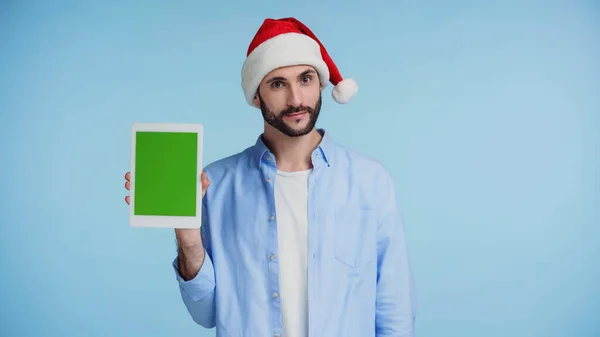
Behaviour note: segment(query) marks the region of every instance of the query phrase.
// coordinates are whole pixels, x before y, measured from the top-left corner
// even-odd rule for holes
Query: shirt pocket
[[[375,214],[372,210],[362,209],[354,207],[344,207],[337,210],[335,214],[335,250],[334,255],[336,259],[350,267],[354,268],[367,265],[376,260],[377,254],[376,232],[377,226]]]

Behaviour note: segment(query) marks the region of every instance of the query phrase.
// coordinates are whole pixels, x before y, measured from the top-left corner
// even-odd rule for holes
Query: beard
[[[311,107],[302,105],[297,107],[291,107],[276,113],[267,107],[262,98],[259,91],[258,93],[262,115],[265,121],[279,131],[289,137],[298,137],[303,136],[309,133],[314,129],[321,109],[322,101],[322,96],[320,92],[317,102]],[[302,111],[306,111],[309,118],[307,125],[301,129],[295,129],[284,122],[283,118],[287,115]]]

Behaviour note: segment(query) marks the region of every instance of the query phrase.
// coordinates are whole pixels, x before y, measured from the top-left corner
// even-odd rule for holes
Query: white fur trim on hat
[[[242,68],[242,86],[247,103],[252,106],[256,107],[253,102],[255,96],[260,83],[267,74],[276,69],[281,67],[297,65],[309,65],[315,68],[319,76],[322,87],[326,87],[329,81],[329,70],[321,55],[320,46],[315,40],[303,34],[295,33],[286,33],[274,37],[264,42],[255,48],[247,57]],[[341,93],[341,97],[345,99],[346,95]]]
[[[335,101],[341,104],[344,104],[348,102],[355,96],[358,91],[358,85],[353,79],[347,78],[337,84],[332,90],[332,96]]]

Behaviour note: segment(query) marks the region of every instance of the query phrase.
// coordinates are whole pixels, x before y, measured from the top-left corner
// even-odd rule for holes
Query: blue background
[[[295,16],[306,23],[325,44],[344,76],[356,79],[361,90],[349,105],[334,104],[328,87],[320,126],[326,128],[337,141],[382,161],[397,180],[419,295],[418,336],[460,337],[600,336],[600,153],[600,5],[595,1],[472,1],[382,2],[282,2],[230,1],[219,4],[196,1],[0,1],[0,194],[0,336],[215,336],[191,321],[181,300],[170,263],[175,255],[175,239],[171,229],[135,229],[129,227],[123,176],[129,169],[129,131],[132,122],[195,122],[205,124],[205,161],[210,162],[239,151],[253,143],[262,129],[262,116],[243,101],[239,74],[249,42],[265,17]]]

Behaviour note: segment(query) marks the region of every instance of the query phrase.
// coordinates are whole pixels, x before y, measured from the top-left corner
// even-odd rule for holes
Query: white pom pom
[[[339,82],[337,86],[332,89],[332,96],[335,101],[341,104],[344,104],[351,100],[358,91],[358,85],[353,79],[347,78]]]

